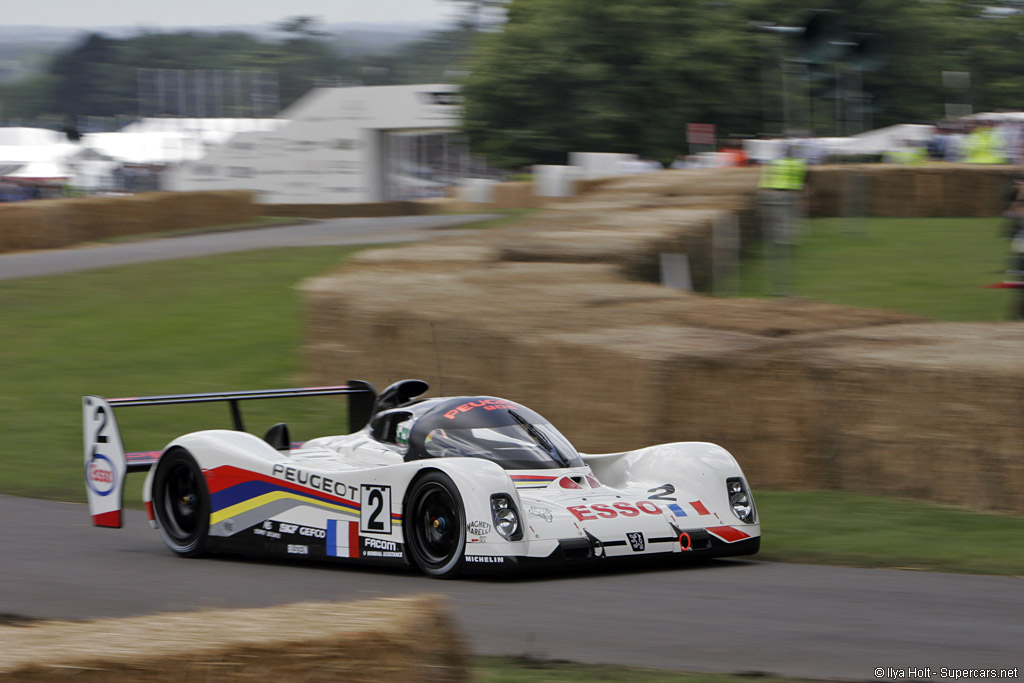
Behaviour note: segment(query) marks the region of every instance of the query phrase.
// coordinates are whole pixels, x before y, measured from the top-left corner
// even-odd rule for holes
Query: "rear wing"
[[[99,396],[83,396],[83,428],[86,490],[94,525],[120,528],[124,480],[128,472],[148,470],[160,457],[161,451],[125,453],[119,429],[114,414],[114,408],[199,403],[228,402],[234,430],[245,431],[239,402],[249,400],[349,394],[349,426],[351,431],[357,431],[367,424],[371,416],[377,395],[372,385],[367,382],[352,380],[346,385],[302,388],[212,393],[180,394],[105,399]]]

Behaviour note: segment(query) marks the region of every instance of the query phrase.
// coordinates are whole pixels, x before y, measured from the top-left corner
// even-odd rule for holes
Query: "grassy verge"
[[[758,559],[817,564],[837,564],[868,567],[884,567],[964,573],[1024,575],[1024,518],[1002,514],[974,512],[947,506],[837,492],[789,492],[755,491],[755,499],[762,519],[763,539]]]
[[[301,384],[300,369],[303,304],[294,286],[307,276],[331,267],[354,250],[349,247],[319,247],[233,254],[0,283],[0,309],[7,334],[0,336],[0,366],[3,370],[0,406],[7,443],[19,445],[0,454],[0,492],[81,501],[82,450],[80,419],[82,394],[117,396],[280,387]],[[186,405],[180,408],[130,409],[118,413],[128,450],[160,449],[181,426],[230,427],[226,411]],[[289,411],[307,414],[310,433],[340,433],[344,411],[330,398],[289,404]],[[255,402],[245,410],[252,431],[265,430],[275,422],[272,402]],[[295,438],[308,438],[301,426]]]
[[[986,289],[984,285],[1001,280],[1009,261],[1009,243],[1003,236],[1004,218],[872,218],[854,222],[839,218],[808,220],[800,245],[796,250],[793,265],[795,293],[800,296],[851,306],[897,310],[945,321],[1000,321],[1009,319],[1013,294],[1012,290]],[[741,264],[739,296],[768,296],[771,291],[772,275],[764,252],[759,249]]]
[[[524,658],[493,658],[475,659],[472,666],[473,680],[477,683],[585,683],[607,681],[628,681],[634,683],[742,683],[755,679],[761,683],[782,683],[799,680],[759,675],[686,673],[629,667],[585,664],[539,660]]]

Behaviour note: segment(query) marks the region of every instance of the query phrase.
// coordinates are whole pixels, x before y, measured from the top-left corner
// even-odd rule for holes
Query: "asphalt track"
[[[257,561],[230,558],[182,559],[168,551],[140,511],[128,511],[123,530],[93,528],[84,505],[0,496],[0,577],[0,612],[40,618],[86,619],[216,607],[266,606],[308,600],[359,600],[373,597],[432,593],[446,596],[475,652],[621,664],[699,672],[764,672],[816,679],[873,680],[876,667],[904,670],[932,668],[933,680],[941,680],[940,668],[1024,668],[1024,579],[722,560],[689,567],[658,566],[632,570],[570,572],[513,579],[432,580],[414,572],[332,565]]]
[[[98,244],[72,248],[0,254],[0,280],[50,275],[130,264],[251,250],[306,246],[371,244],[420,240],[445,234],[445,229],[493,217],[486,214],[469,215],[409,216],[382,218],[354,218],[317,221],[296,225],[216,232],[107,244]]]
[[[228,558],[185,560],[170,554],[140,512],[129,511],[122,531],[94,528],[83,505],[0,496],[0,613],[42,618],[86,619],[214,607],[268,606],[306,600],[351,600],[382,596],[434,593],[446,595],[475,652],[630,665],[700,672],[763,672],[805,678],[864,681],[914,678],[944,680],[941,668],[1024,669],[1024,580],[1018,577],[991,577],[723,560],[702,565],[607,571],[583,571],[509,579],[432,580],[412,572],[329,565],[261,562]],[[327,220],[302,226],[219,233],[62,250],[0,255],[0,280],[232,251],[324,244],[377,243],[427,238],[450,226],[481,216]]]

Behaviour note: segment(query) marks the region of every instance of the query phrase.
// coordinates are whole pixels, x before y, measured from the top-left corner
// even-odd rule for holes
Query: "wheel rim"
[[[460,517],[456,501],[447,489],[433,483],[419,496],[417,508],[418,527],[414,539],[421,556],[425,563],[432,567],[439,567],[447,564],[458,551],[461,530]]]
[[[192,468],[182,464],[174,464],[167,473],[164,486],[164,497],[163,506],[165,514],[166,529],[170,535],[180,540],[188,540],[199,526],[199,509],[201,497],[198,480]]]

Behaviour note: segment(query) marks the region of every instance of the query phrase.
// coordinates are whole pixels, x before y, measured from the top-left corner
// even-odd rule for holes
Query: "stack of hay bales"
[[[965,164],[951,164],[912,166],[871,164],[815,167],[808,173],[809,213],[813,216],[839,216],[850,210],[846,208],[855,196],[864,196],[863,212],[866,216],[887,217],[976,217],[1000,215],[1008,205],[1007,191],[1016,171],[1015,167]]]
[[[755,488],[834,489],[912,497],[979,508],[1024,511],[1018,448],[1024,441],[1024,326],[1017,324],[941,325],[894,312],[860,310],[797,299],[752,300],[711,298],[657,286],[636,275],[660,252],[696,243],[721,213],[749,206],[757,175],[726,171],[668,173],[603,182],[599,189],[516,226],[419,245],[364,253],[341,270],[307,281],[304,287],[310,310],[306,348],[313,381],[329,383],[357,377],[381,384],[408,377],[424,378],[443,394],[492,394],[524,402],[550,418],[585,452],[617,451],[681,439],[719,442],[737,456]]]
[[[145,681],[332,681],[469,681],[466,648],[448,610],[434,597],[386,598],[349,604],[307,603],[270,608],[221,610],[80,622],[37,622],[19,626],[0,627],[0,679],[23,683],[66,680],[84,683],[111,683]]]
[[[4,204],[0,204],[0,253],[16,251],[65,247],[80,241],[75,225],[71,221],[69,207],[61,200],[40,200]]]
[[[293,217],[315,219],[324,219],[362,217],[380,217],[414,215],[426,215],[434,212],[429,202],[420,201],[390,201],[380,202],[314,204],[260,204],[259,209],[260,215],[274,217]]]
[[[184,193],[158,192],[121,197],[92,197],[0,204],[0,253],[21,250],[57,248],[100,239],[251,222],[256,215],[251,193],[246,191],[212,191]]]

